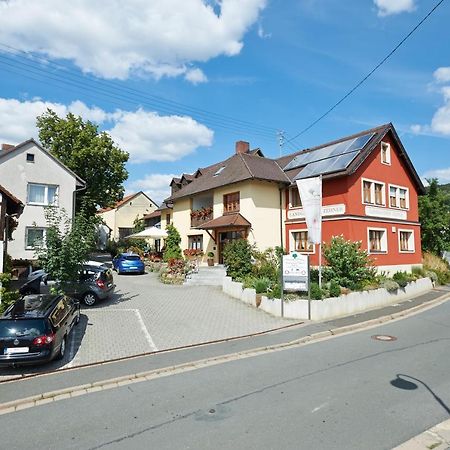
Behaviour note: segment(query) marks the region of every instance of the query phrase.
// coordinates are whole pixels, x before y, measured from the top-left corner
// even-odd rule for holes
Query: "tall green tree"
[[[168,235],[165,241],[165,250],[163,256],[164,261],[169,261],[169,259],[181,259],[182,257],[181,246],[180,248],[181,239],[180,235],[178,231],[173,224],[169,224],[165,227]]]
[[[95,226],[98,221],[95,217],[87,217],[82,214],[76,214],[74,220],[70,219],[66,211],[57,207],[51,206],[44,209],[47,225],[47,229],[45,243],[36,242],[36,254],[40,262],[47,273],[60,284],[59,289],[65,282],[69,282],[77,279],[79,271],[83,263],[89,259],[89,254],[95,247],[97,235]]]
[[[37,126],[39,130],[39,138],[44,147],[81,178],[86,181],[86,189],[77,194],[76,212],[83,210],[89,216],[95,215],[96,209],[110,206],[119,200],[123,198],[124,189],[123,184],[129,175],[125,167],[129,155],[118,147],[107,133],[98,131],[98,126],[89,121],[84,121],[80,116],[76,116],[71,113],[67,114],[66,118],[60,118],[52,109],[47,109],[47,111],[37,118]]]
[[[440,256],[444,250],[450,250],[450,219],[449,196],[440,187],[436,178],[432,178],[427,180],[429,184],[426,195],[419,197],[419,219],[421,223],[422,249],[433,253]]]

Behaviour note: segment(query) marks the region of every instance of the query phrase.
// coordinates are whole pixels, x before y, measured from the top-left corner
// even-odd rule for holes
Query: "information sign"
[[[300,291],[308,291],[309,285],[309,266],[308,255],[293,252],[289,255],[283,255],[283,290]]]

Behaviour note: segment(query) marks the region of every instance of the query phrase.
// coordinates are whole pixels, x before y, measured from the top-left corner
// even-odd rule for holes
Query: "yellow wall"
[[[138,195],[116,209],[99,214],[99,215],[112,230],[111,234],[111,238],[115,239],[119,239],[119,228],[133,228],[136,217],[142,218],[143,216],[152,212],[157,209],[157,206],[143,194]]]
[[[213,195],[213,219],[223,215],[223,195],[234,192],[240,191],[240,214],[252,224],[248,239],[250,243],[255,244],[259,250],[263,250],[280,245],[280,208],[279,203],[280,199],[278,185],[274,183],[255,181],[251,180],[215,189]],[[213,250],[217,263],[217,245],[206,231],[191,229],[190,222],[191,202],[188,197],[175,202],[173,209],[173,223],[181,235],[181,250],[188,248],[188,236],[202,234],[203,238],[204,262],[208,252]],[[166,227],[162,219],[161,228]],[[163,210],[162,217],[166,218]]]

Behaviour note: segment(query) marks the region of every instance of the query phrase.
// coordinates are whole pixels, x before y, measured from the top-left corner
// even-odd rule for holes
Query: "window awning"
[[[223,228],[240,227],[246,228],[251,227],[251,223],[246,219],[239,213],[235,213],[231,214],[227,214],[211,220],[200,225],[196,227],[197,229],[208,230]]]

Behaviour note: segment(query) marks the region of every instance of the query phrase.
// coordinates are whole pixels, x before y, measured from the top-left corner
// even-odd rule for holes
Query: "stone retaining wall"
[[[349,315],[395,303],[421,294],[430,290],[433,286],[432,281],[428,278],[424,278],[411,282],[404,288],[400,288],[394,293],[389,292],[383,288],[369,291],[355,292],[335,298],[329,298],[322,300],[311,300],[311,320],[322,320]],[[253,289],[243,289],[243,284],[239,282],[235,282],[229,277],[225,277],[222,286],[224,292],[232,297],[240,300],[248,304],[256,307],[256,291]],[[295,301],[284,302],[284,317],[298,319],[308,319],[308,300],[297,300]],[[281,316],[281,299],[270,299],[265,296],[262,296],[259,308],[270,314],[277,316]]]

